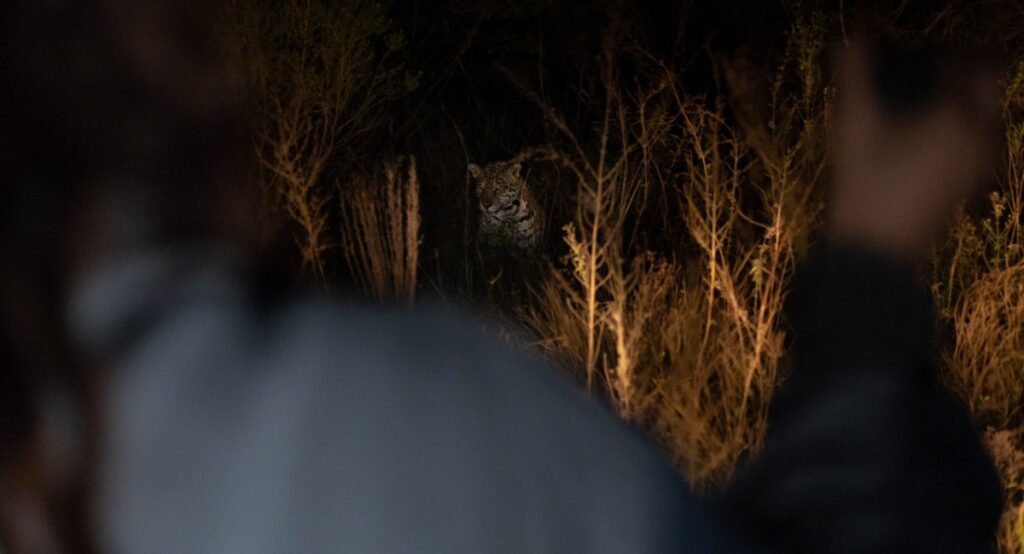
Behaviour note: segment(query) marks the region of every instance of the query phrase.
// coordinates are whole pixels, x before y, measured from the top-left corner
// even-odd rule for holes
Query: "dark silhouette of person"
[[[785,552],[994,552],[994,529],[1002,506],[999,480],[963,408],[935,385],[936,329],[931,296],[921,282],[921,272],[935,237],[943,230],[954,207],[976,187],[992,162],[999,98],[988,66],[965,55],[856,43],[843,52],[839,70],[832,186],[826,207],[826,238],[798,270],[785,311],[793,333],[794,369],[775,399],[765,449],[730,490],[732,509],[761,540]],[[899,59],[930,62],[929,77],[878,76],[878,66],[903,66]],[[905,80],[899,91],[885,90],[886,80]]]
[[[648,442],[540,361],[484,338],[465,317],[433,307],[411,312],[366,309],[329,301],[266,278],[247,195],[241,105],[202,10],[187,2],[111,0],[40,2],[15,0],[2,10],[0,155],[4,161],[0,317],[0,519],[4,543],[11,552],[634,552],[978,552],[989,545],[998,511],[998,485],[965,415],[931,388],[930,306],[905,269],[954,200],[968,192],[986,151],[985,106],[942,101],[907,121],[889,121],[872,104],[856,62],[850,65],[831,217],[834,244],[801,269],[790,306],[799,361],[784,389],[763,454],[750,464],[721,505],[698,501]]]

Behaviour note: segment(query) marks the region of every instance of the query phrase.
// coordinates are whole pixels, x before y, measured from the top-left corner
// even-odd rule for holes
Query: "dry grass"
[[[255,150],[263,170],[263,191],[268,214],[273,216],[282,211],[289,218],[304,269],[320,284],[327,286],[326,254],[334,245],[328,238],[333,188],[324,176],[328,169],[345,174],[362,140],[383,123],[385,110],[393,100],[416,85],[402,67],[388,59],[405,44],[402,35],[392,30],[381,5],[365,1],[325,3],[308,0],[290,0],[274,5],[252,0],[235,0],[232,6],[231,43],[245,64],[256,105],[253,119]],[[383,52],[374,44],[384,42]]]
[[[977,422],[987,428],[985,437],[1003,477],[1007,502],[999,533],[1000,552],[1018,554],[1024,551],[1024,376],[1024,185],[1024,62],[1010,70],[1004,82],[1005,159],[995,170],[996,182],[981,208],[959,210],[954,219],[948,238],[937,250],[934,260],[932,289],[940,314],[951,323],[954,333],[952,345],[943,353],[943,377],[948,386],[966,402]]]
[[[651,257],[629,262],[622,253],[623,226],[645,182],[642,177],[649,134],[642,124],[639,130],[633,124],[634,116],[659,126],[666,122],[644,118],[663,85],[634,98],[618,91],[613,40],[609,38],[600,68],[603,104],[592,147],[571,129],[564,118],[520,81],[516,83],[537,104],[565,142],[565,149],[550,148],[546,156],[563,164],[576,178],[577,186],[575,219],[563,227],[564,239],[569,251],[563,267],[553,267],[548,280],[539,287],[535,302],[520,311],[522,318],[562,360],[574,361],[585,376],[589,390],[598,379],[622,417],[629,419],[640,418],[654,399],[649,380],[644,375],[651,372],[649,333],[668,294],[672,275],[665,262]]]
[[[1000,523],[998,534],[1000,550],[1003,554],[1024,554],[1024,429],[998,431],[989,430],[985,438],[1002,477],[1006,496],[1006,504]]]
[[[947,383],[966,401],[972,412],[979,418],[1001,428],[1023,420],[1024,412],[1024,263],[1010,268],[986,273],[973,283],[960,300],[952,317],[955,328],[956,344],[948,360]]]
[[[701,487],[724,484],[741,454],[759,447],[767,415],[767,408],[784,353],[780,318],[787,284],[798,254],[795,247],[807,231],[811,214],[809,196],[813,182],[800,182],[788,159],[779,167],[745,161],[758,147],[749,141],[750,131],[740,136],[727,129],[719,113],[699,107],[684,113],[683,124],[692,149],[686,172],[688,182],[683,192],[683,221],[701,253],[689,261],[690,277],[666,320],[659,343],[671,362],[665,396],[660,403],[659,428],[676,450],[677,460],[693,483]],[[767,186],[755,210],[742,203],[740,186],[763,171]],[[796,206],[807,206],[807,211],[793,211]]]
[[[412,306],[415,296],[419,261],[420,231],[419,183],[414,159],[403,162],[396,162],[386,165],[383,172],[383,179],[359,178],[349,187],[341,188],[341,250],[357,283],[368,295],[379,301],[396,301],[408,306]]]
[[[746,112],[742,131],[733,130],[725,121],[722,105],[708,106],[701,98],[685,98],[664,66],[657,66],[648,87],[627,94],[618,90],[610,47],[606,47],[603,81],[604,111],[591,151],[550,106],[540,106],[566,138],[566,148],[550,155],[568,166],[578,180],[576,221],[564,228],[569,253],[564,264],[555,267],[522,317],[558,359],[582,371],[591,385],[596,378],[622,417],[648,423],[667,445],[679,467],[697,488],[714,487],[725,482],[742,453],[758,449],[783,350],[780,317],[788,279],[817,214],[811,193],[822,168],[823,150],[806,146],[821,143],[822,92],[815,81],[807,85],[807,95],[777,100],[769,114],[738,90],[736,100]],[[686,256],[647,253],[628,258],[623,223],[643,211],[648,199],[665,193],[678,208],[672,228],[684,230],[678,241],[696,251]],[[756,198],[745,201],[741,195],[754,182],[764,184]],[[773,79],[779,88],[788,68],[783,68]],[[732,67],[734,79],[746,79],[741,68]]]

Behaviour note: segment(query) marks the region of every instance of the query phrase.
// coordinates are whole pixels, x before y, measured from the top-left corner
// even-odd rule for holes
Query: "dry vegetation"
[[[727,482],[738,460],[759,448],[771,394],[786,359],[780,315],[792,272],[818,229],[831,97],[826,48],[846,31],[835,20],[812,10],[796,10],[777,64],[740,55],[715,58],[715,80],[722,94],[707,96],[687,91],[678,68],[650,52],[627,30],[609,29],[580,97],[587,107],[570,116],[532,75],[502,68],[500,73],[549,130],[542,145],[519,142],[520,156],[567,174],[573,190],[546,190],[541,197],[571,206],[553,227],[562,233],[540,261],[544,275],[515,291],[503,315],[526,325],[538,346],[608,399],[621,415],[655,432],[694,487],[710,491]],[[484,301],[470,283],[471,257],[445,262],[443,244],[454,237],[465,243],[473,204],[465,197],[463,171],[474,125],[456,125],[447,111],[435,124],[453,130],[446,134],[419,123],[421,141],[384,132],[385,110],[418,86],[396,61],[405,41],[377,5],[357,2],[329,10],[319,3],[287,2],[272,14],[244,1],[235,6],[237,44],[245,51],[258,100],[254,118],[255,147],[263,164],[269,215],[287,215],[285,230],[293,234],[303,269],[319,283],[349,282],[371,298],[409,303],[431,283],[451,281],[442,264],[462,267],[463,280],[437,289],[450,298]],[[963,207],[934,257],[932,288],[940,313],[954,333],[942,358],[944,380],[971,408],[1004,477],[1008,498],[999,538],[1003,553],[1024,554],[1024,227],[1024,61],[1006,76],[1006,151],[986,203]],[[439,236],[422,235],[435,250],[421,253],[420,223],[432,218]],[[435,87],[429,89],[408,116],[421,123]],[[433,159],[435,166],[424,174],[411,161],[387,163],[400,154],[416,154],[423,168]],[[441,200],[420,199],[421,179],[424,192],[455,191]],[[434,137],[441,135],[456,154],[444,156]]]
[[[670,74],[661,73],[651,87],[626,96],[615,90],[613,69],[607,67],[603,80],[607,103],[593,161],[558,115],[546,110],[574,148],[568,154],[554,153],[578,178],[579,198],[575,220],[564,228],[569,253],[564,267],[553,267],[551,278],[540,286],[539,301],[523,310],[524,320],[537,332],[544,347],[584,373],[589,386],[598,379],[622,417],[648,423],[661,436],[692,483],[701,486],[723,484],[741,454],[758,447],[783,351],[779,321],[786,283],[814,219],[813,185],[821,172],[823,155],[808,143],[820,144],[821,91],[811,88],[791,99],[775,98],[769,112],[739,90],[736,99],[746,111],[738,131],[725,121],[721,104],[709,106],[703,98],[685,98]],[[674,197],[676,222],[670,222],[696,250],[687,256],[644,251],[628,260],[623,248],[624,224],[655,188]],[[768,85],[778,91],[794,68],[782,66]],[[756,78],[734,66],[732,77],[739,80]],[[793,117],[810,105],[819,109],[807,118]],[[754,180],[762,185],[758,191],[744,187]]]
[[[253,135],[255,150],[263,172],[261,186],[271,234],[282,230],[281,219],[289,220],[303,270],[321,285],[328,285],[328,252],[338,245],[331,237],[334,192],[331,174],[347,174],[363,152],[360,143],[380,127],[388,105],[394,98],[415,88],[415,79],[389,58],[404,45],[402,35],[392,30],[380,4],[365,1],[328,3],[294,0],[272,7],[253,0],[234,0],[229,10],[233,41],[229,41],[245,67],[254,102]],[[413,165],[409,189],[418,191]],[[368,254],[357,257],[360,262],[369,262]],[[406,237],[396,234],[395,238],[405,245]],[[383,48],[375,48],[375,41],[383,42]],[[347,230],[363,229],[358,223]],[[358,201],[358,194],[346,197]],[[381,245],[376,252],[386,253]],[[377,227],[365,231],[376,233]],[[367,237],[364,244],[376,237]]]
[[[357,177],[351,187],[340,187],[341,249],[359,288],[378,301],[393,300],[411,306],[415,297],[420,237],[419,184],[414,159],[404,163],[398,161],[385,165],[383,180],[372,177]]]
[[[985,198],[986,202],[971,215],[966,208],[957,213],[947,240],[935,253],[932,291],[940,312],[952,327],[954,339],[943,355],[943,377],[948,386],[966,402],[979,425],[986,429],[985,437],[1002,475],[1007,495],[1007,503],[999,534],[1002,552],[1018,554],[1024,552],[1024,250],[1024,218],[1024,122],[1021,118],[1024,113],[1024,65],[1019,64],[1006,76],[1004,120],[1006,126],[1004,164],[996,169],[996,186]]]

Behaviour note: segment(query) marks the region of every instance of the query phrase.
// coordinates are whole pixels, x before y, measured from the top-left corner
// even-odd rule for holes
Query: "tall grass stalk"
[[[420,187],[414,158],[405,162],[394,162],[385,166],[382,178],[359,178],[350,187],[341,187],[341,249],[352,274],[363,291],[378,301],[395,301],[411,307],[415,298],[419,260],[420,232]]]
[[[744,452],[758,448],[783,351],[780,318],[787,282],[816,214],[811,193],[823,163],[819,149],[804,157],[791,151],[818,131],[801,133],[806,121],[798,118],[770,127],[751,120],[741,132],[731,129],[723,117],[724,105],[708,106],[702,98],[685,99],[669,73],[655,73],[648,86],[630,94],[620,91],[611,55],[606,55],[602,84],[604,106],[596,138],[589,144],[574,134],[552,108],[542,105],[542,110],[567,139],[568,148],[554,153],[578,178],[576,219],[564,229],[569,252],[564,265],[554,268],[523,318],[560,359],[580,368],[591,385],[598,376],[601,388],[624,418],[648,422],[672,452],[676,462],[698,488],[722,484]],[[646,209],[636,199],[657,197],[666,193],[678,207],[679,248],[692,252],[675,261],[676,253],[637,253],[622,223]],[[764,183],[757,200],[744,202],[740,192],[754,182]],[[802,96],[790,103],[780,101],[778,106],[795,110],[809,105]]]
[[[251,0],[232,0],[230,41],[246,64],[247,80],[256,104],[252,120],[255,150],[263,171],[262,189],[268,214],[275,215],[280,211],[290,220],[304,269],[318,282],[327,286],[326,254],[335,245],[327,239],[331,221],[327,210],[335,192],[324,177],[329,168],[336,174],[347,173],[361,142],[385,121],[384,111],[391,101],[415,85],[401,66],[390,59],[405,44],[402,35],[393,30],[381,4],[364,1],[326,3],[309,0],[291,0],[272,4]]]
[[[592,389],[596,378],[603,377],[614,390],[630,389],[628,364],[619,365],[619,371],[605,372],[610,357],[606,342],[612,336],[626,345],[623,307],[619,305],[617,317],[609,312],[609,300],[626,289],[621,251],[622,227],[640,184],[631,171],[631,158],[637,146],[631,134],[630,110],[618,89],[614,53],[610,40],[606,45],[600,69],[604,95],[594,151],[588,149],[562,116],[519,80],[509,76],[538,106],[569,146],[563,150],[549,148],[546,155],[569,169],[578,181],[575,220],[563,228],[569,252],[570,272],[554,271],[547,286],[559,289],[567,301],[551,306],[544,306],[538,311],[525,310],[526,318],[542,329],[552,331],[565,324],[582,326],[582,366],[588,389]],[[617,395],[617,403],[623,416],[629,414],[630,397]],[[617,327],[612,321],[613,316],[620,318]],[[540,295],[550,297],[554,293],[550,291]]]

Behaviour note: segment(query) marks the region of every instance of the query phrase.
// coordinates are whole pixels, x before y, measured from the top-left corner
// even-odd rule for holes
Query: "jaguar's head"
[[[476,191],[480,209],[495,215],[510,214],[518,210],[522,201],[521,194],[523,184],[520,174],[521,167],[520,163],[500,162],[495,162],[481,167],[471,163],[467,168],[470,176],[476,185]]]

